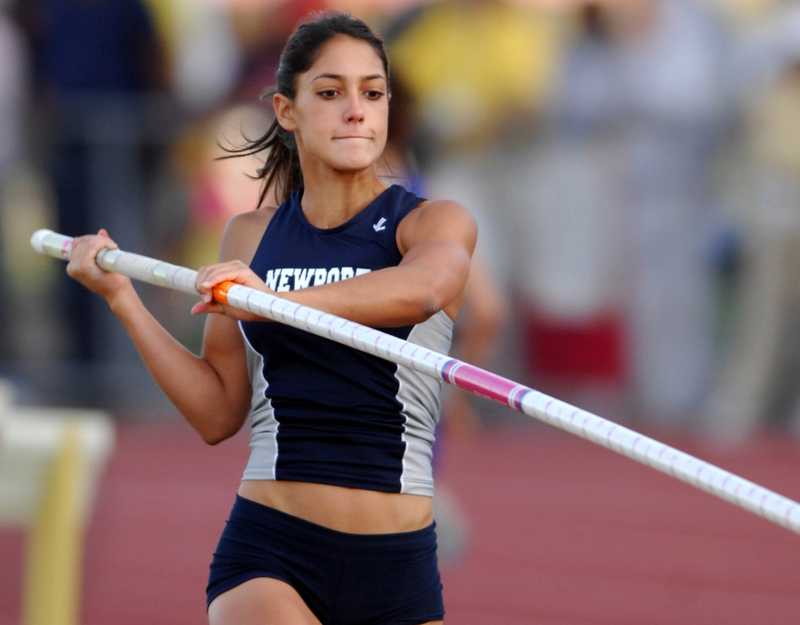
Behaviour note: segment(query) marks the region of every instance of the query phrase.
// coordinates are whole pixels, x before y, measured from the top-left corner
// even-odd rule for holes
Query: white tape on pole
[[[800,534],[800,504],[715,466],[626,428],[500,376],[365,326],[240,285],[232,285],[216,295],[226,299],[228,304],[335,341],[438,378],[465,390],[505,405],[665,473]],[[98,254],[98,264],[108,271],[114,271],[138,280],[196,295],[195,282],[197,272],[139,255],[108,249]],[[37,252],[68,260],[72,238],[41,229],[32,236],[31,244]]]

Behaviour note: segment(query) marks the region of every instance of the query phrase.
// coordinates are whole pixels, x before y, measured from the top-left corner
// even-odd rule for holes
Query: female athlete
[[[191,310],[208,314],[201,357],[184,349],[148,313],[127,278],[103,271],[94,260],[101,248],[115,246],[105,231],[74,240],[68,274],[105,298],[127,329],[156,381],[204,440],[213,445],[236,434],[249,414],[252,428],[251,454],[235,503],[213,559],[207,592],[209,620],[212,625],[329,625],[441,623],[444,614],[432,510],[431,446],[438,416],[440,383],[409,369],[212,301],[212,287],[226,279],[370,326],[439,351],[448,351],[453,322],[463,299],[476,233],[475,221],[461,205],[448,201],[427,202],[399,186],[385,186],[376,167],[386,140],[390,93],[388,62],[382,41],[361,21],[335,12],[301,25],[288,42],[281,58],[273,101],[276,120],[266,135],[240,152],[268,151],[261,203],[273,192],[281,206],[265,206],[230,219],[223,236],[219,264],[200,269],[196,286],[203,299]]]

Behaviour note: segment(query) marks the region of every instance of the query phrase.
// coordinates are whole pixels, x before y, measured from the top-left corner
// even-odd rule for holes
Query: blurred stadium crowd
[[[427,196],[458,199],[474,213],[480,225],[478,264],[456,351],[471,361],[610,418],[734,439],[766,426],[800,431],[800,3],[789,0],[433,0],[352,0],[349,4],[314,0],[1,0],[0,10],[0,375],[14,381],[21,402],[98,406],[126,415],[164,415],[170,410],[120,326],[100,300],[66,279],[63,263],[33,254],[29,235],[42,226],[73,236],[106,228],[121,248],[192,267],[213,262],[222,228],[230,215],[255,208],[259,184],[247,177],[259,167],[256,159],[215,160],[222,148],[259,135],[271,120],[270,100],[259,103],[259,95],[272,84],[280,50],[299,19],[313,10],[348,9],[379,29],[388,41],[393,73],[392,117],[385,172]],[[141,293],[168,329],[194,350],[201,344],[202,320],[189,317],[189,299],[145,286]],[[494,411],[480,403],[473,407],[482,419]],[[462,397],[456,413],[471,410]]]

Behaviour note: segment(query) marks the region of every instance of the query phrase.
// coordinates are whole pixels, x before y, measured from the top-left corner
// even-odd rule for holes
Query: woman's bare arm
[[[235,434],[241,427],[249,411],[251,394],[243,341],[236,320],[219,315],[209,316],[205,328],[202,355],[198,356],[186,349],[165,330],[144,306],[127,277],[103,271],[95,262],[96,254],[104,247],[116,247],[102,230],[97,236],[78,237],[73,244],[71,260],[67,269],[69,275],[105,298],[130,335],[154,379],[173,403],[207,443],[215,444]],[[220,260],[240,259],[248,262],[257,245],[257,228],[264,229],[270,215],[260,211],[237,216],[228,223],[220,253]]]
[[[444,308],[453,319],[462,300],[477,232],[474,219],[459,203],[440,201],[424,205],[412,211],[398,226],[397,242],[404,259],[397,267],[390,267],[338,282],[279,294],[283,298],[372,327],[394,327],[420,323]],[[198,287],[204,294],[204,301],[193,308],[193,312],[221,312],[238,318],[253,319],[258,317],[211,302],[211,288],[225,279],[271,293],[260,277],[254,275],[244,263],[230,262],[201,269],[198,279]]]

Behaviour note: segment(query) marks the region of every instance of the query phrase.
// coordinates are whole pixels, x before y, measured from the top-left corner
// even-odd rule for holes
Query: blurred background
[[[205,448],[150,378],[129,339],[104,302],[65,277],[64,263],[34,254],[28,240],[39,227],[74,236],[106,228],[121,248],[194,268],[213,262],[226,219],[256,207],[259,185],[249,178],[260,165],[256,158],[215,161],[229,147],[262,134],[273,114],[258,96],[272,85],[280,51],[299,20],[313,10],[351,10],[385,35],[393,67],[390,140],[382,165],[387,180],[407,185],[425,197],[458,199],[477,216],[480,232],[468,298],[456,329],[455,355],[712,461],[796,499],[800,497],[800,125],[800,3],[792,0],[330,0],[0,0],[0,377],[9,382],[17,405],[105,410],[116,425],[116,442],[86,524],[81,590],[83,623],[203,623],[206,569],[247,458],[247,432],[216,448]],[[448,391],[437,449],[439,517],[445,591],[452,623],[792,623],[800,612],[800,547],[797,537],[657,474],[488,402]],[[18,622],[26,556],[24,530],[0,530],[0,624]],[[144,285],[137,289],[162,324],[193,351],[200,348],[203,320],[190,315],[191,298]]]

